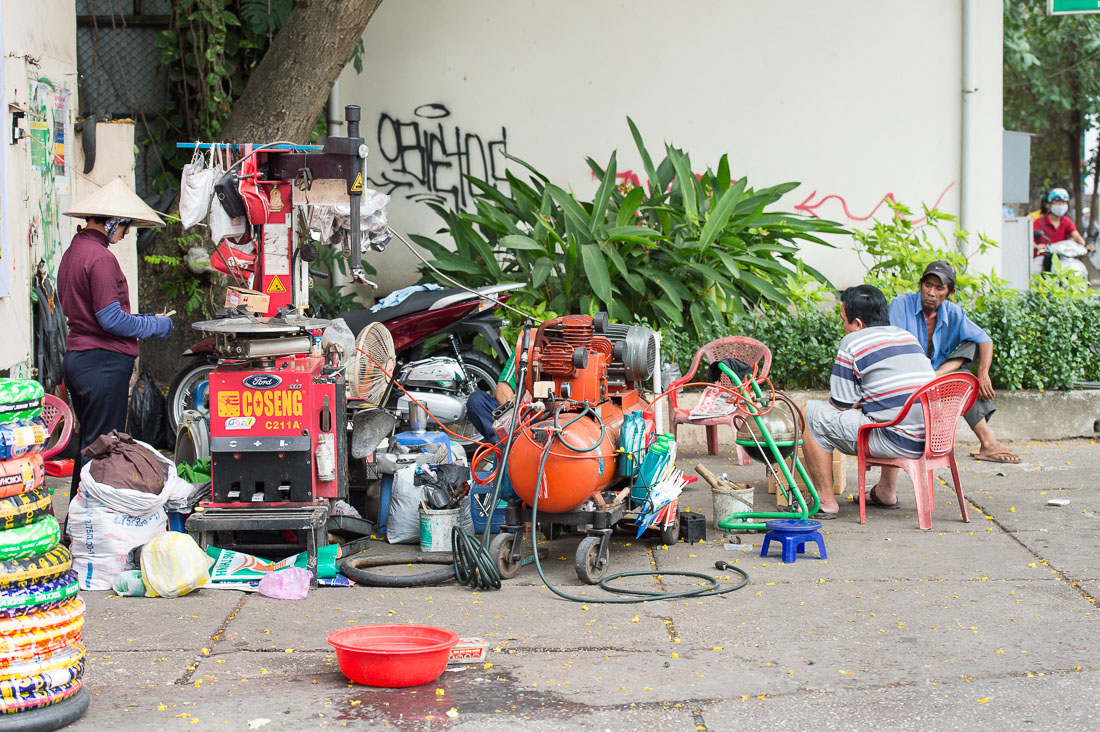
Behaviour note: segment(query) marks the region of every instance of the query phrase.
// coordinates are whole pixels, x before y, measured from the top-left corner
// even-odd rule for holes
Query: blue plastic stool
[[[765,535],[760,557],[767,557],[770,542],[774,540],[780,542],[782,549],[782,563],[795,563],[798,554],[805,553],[805,544],[811,541],[815,542],[819,550],[819,559],[827,559],[823,535],[818,531],[821,527],[821,523],[817,521],[794,519],[770,520],[766,524],[769,530]]]

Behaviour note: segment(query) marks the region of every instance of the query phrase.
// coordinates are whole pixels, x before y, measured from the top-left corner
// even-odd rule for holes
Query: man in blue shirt
[[[949,262],[939,260],[928,264],[921,279],[919,291],[899,295],[892,302],[889,311],[891,324],[909,331],[925,349],[938,377],[951,372],[969,370],[976,360],[980,394],[974,406],[963,415],[980,442],[980,449],[971,453],[973,459],[1005,463],[1020,463],[1020,457],[1002,446],[993,435],[988,423],[995,410],[992,402],[994,391],[989,375],[993,352],[993,344],[990,337],[966,315],[962,308],[947,300],[955,290],[956,274]]]

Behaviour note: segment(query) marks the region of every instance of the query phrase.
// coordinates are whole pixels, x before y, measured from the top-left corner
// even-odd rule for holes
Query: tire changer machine
[[[348,421],[343,369],[320,353],[313,334],[331,321],[307,318],[309,265],[313,258],[312,244],[299,240],[300,218],[291,202],[326,203],[350,202],[350,270],[354,281],[370,284],[361,268],[359,217],[367,149],[359,135],[360,108],[348,105],[345,109],[349,137],[328,137],[323,147],[245,146],[244,152],[255,157],[255,164],[241,170],[254,170],[254,190],[267,199],[262,220],[252,218],[246,235],[256,246],[251,285],[271,299],[268,310],[258,317],[241,307],[227,313],[230,317],[194,323],[192,328],[213,335],[219,364],[209,377],[211,479],[211,499],[200,503],[186,526],[204,548],[213,534],[221,545],[239,545],[232,532],[299,532],[299,541],[304,533],[309,568],[316,583],[317,549],[325,540],[330,501],[348,497],[347,425]],[[275,546],[247,543],[257,554]]]

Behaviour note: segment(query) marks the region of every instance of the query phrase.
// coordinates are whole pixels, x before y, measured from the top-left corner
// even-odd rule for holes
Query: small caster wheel
[[[490,557],[495,563],[501,579],[511,579],[518,571],[521,565],[521,559],[512,560],[512,549],[514,538],[513,534],[500,533],[491,540],[488,551]]]
[[[607,572],[609,561],[605,561],[602,567],[598,566],[602,538],[589,536],[582,539],[578,546],[575,557],[575,566],[577,574],[580,580],[591,585],[599,584]]]
[[[660,528],[660,539],[663,544],[668,545],[672,545],[678,542],[679,538],[679,514],[676,518],[669,526]]]

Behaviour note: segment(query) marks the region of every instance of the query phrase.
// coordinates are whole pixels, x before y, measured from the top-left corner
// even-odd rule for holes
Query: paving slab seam
[[[208,648],[204,649],[205,653],[201,651],[192,662],[188,664],[182,676],[173,683],[177,685],[186,685],[190,683],[193,675],[201,663],[214,649],[222,637],[231,622],[243,608],[249,597],[249,594],[243,594],[237,604],[213,633],[209,636]]]
[[[967,501],[984,515],[992,523],[996,526],[1009,538],[1034,557],[1042,562],[1044,566],[1054,574],[1056,578],[1073,589],[1091,604],[1096,607],[1100,607],[1100,600],[1081,587],[1078,582],[1070,578],[1062,571],[1050,565],[1046,559],[1020,539],[1015,532],[1008,529],[991,513],[987,511],[967,496]]]
[[[695,729],[700,732],[706,732],[708,729],[703,715],[703,711],[701,707],[696,707],[691,710],[691,715],[695,725]]]

